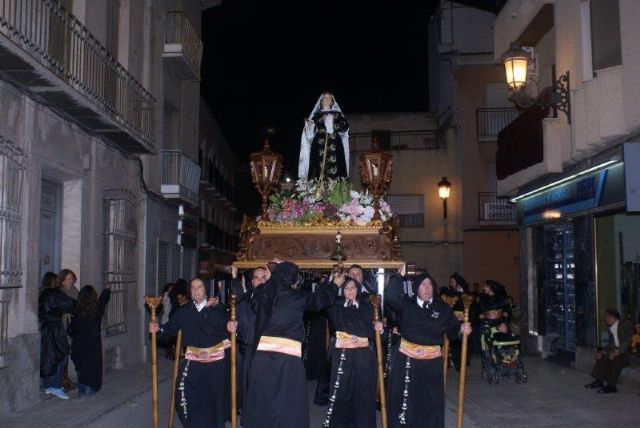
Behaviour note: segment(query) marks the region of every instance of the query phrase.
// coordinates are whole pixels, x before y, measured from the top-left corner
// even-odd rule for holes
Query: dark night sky
[[[275,148],[285,155],[285,167],[295,176],[303,119],[308,115],[321,92],[332,91],[348,119],[349,112],[415,111],[428,109],[427,25],[433,2],[428,0],[416,1],[373,0],[369,1],[335,0],[315,1],[229,0],[203,13],[202,32],[204,51],[202,70],[202,88],[205,98],[216,113],[226,135],[241,163],[248,162],[248,153],[259,149],[268,127],[276,127]]]

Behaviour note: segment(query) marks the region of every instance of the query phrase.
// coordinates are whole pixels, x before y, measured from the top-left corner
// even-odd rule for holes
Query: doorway
[[[575,290],[575,266],[574,229],[571,220],[544,225],[545,239],[545,290],[546,306],[545,310],[547,347],[549,354],[549,359],[568,366],[575,358],[576,343]]]
[[[50,271],[56,273],[60,271],[60,255],[61,241],[60,237],[61,229],[61,185],[53,181],[43,179],[41,183],[40,214],[39,245],[39,278],[42,279],[45,273]]]

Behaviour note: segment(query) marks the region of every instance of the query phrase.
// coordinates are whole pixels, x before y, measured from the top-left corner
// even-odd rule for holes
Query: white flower
[[[349,194],[352,199],[359,199],[360,197],[360,193],[356,192],[358,191],[350,190]]]

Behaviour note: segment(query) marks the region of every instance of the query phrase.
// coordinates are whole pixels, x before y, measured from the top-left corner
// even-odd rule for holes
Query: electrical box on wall
[[[625,189],[626,212],[640,212],[640,168],[636,168],[640,163],[640,143],[625,143],[623,146],[624,159]]]

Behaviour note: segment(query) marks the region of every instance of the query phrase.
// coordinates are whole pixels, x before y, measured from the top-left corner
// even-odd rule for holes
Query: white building
[[[605,344],[607,333],[601,319],[605,308],[615,308],[626,318],[639,319],[640,244],[638,208],[638,134],[640,130],[640,37],[640,3],[633,0],[509,0],[494,22],[494,61],[500,63],[514,41],[534,55],[529,60],[529,78],[525,89],[532,98],[542,93],[547,101],[562,94],[568,102],[554,112],[555,102],[543,109],[535,107],[524,111],[499,137],[497,159],[498,192],[517,201],[521,239],[522,297],[526,312],[525,323],[531,349],[563,363],[590,370],[596,346]]]
[[[180,213],[186,218],[197,211],[200,168],[198,164],[199,73],[202,44],[199,37],[201,8],[217,2],[181,1],[80,0],[34,1],[0,1],[0,209],[0,414],[28,406],[38,401],[40,340],[37,312],[41,278],[44,272],[70,268],[78,275],[77,288],[90,283],[100,290],[107,282],[114,291],[104,320],[105,336],[103,343],[105,372],[144,361],[146,347],[144,294],[156,294],[166,281],[196,275],[197,242],[188,236],[188,229],[178,239]]]

